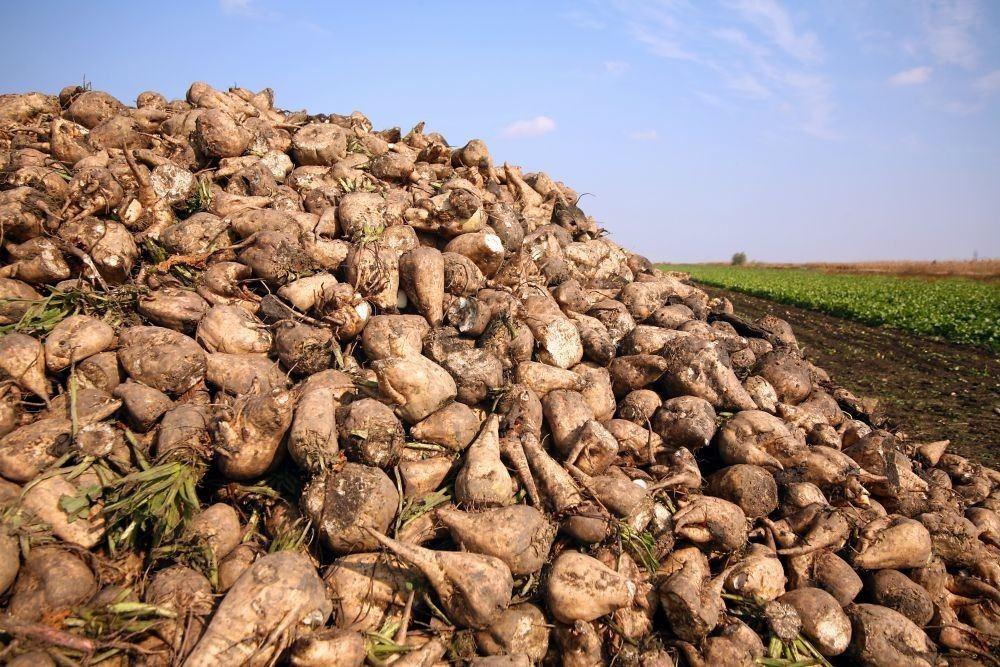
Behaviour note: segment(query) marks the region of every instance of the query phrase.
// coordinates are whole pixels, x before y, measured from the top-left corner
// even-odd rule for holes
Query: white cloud
[[[652,55],[679,63],[678,67],[687,67],[702,80],[703,89],[694,93],[704,104],[721,108],[744,108],[751,103],[787,117],[800,130],[818,137],[833,138],[838,135],[833,128],[835,109],[833,86],[820,67],[824,57],[823,45],[818,37],[778,0],[722,0],[720,6],[687,0],[659,0],[655,2],[635,0],[616,0],[602,15],[610,29],[621,28]]]
[[[991,95],[1000,92],[1000,69],[996,69],[981,77],[975,82],[974,86],[977,92],[985,96]]]
[[[888,81],[891,86],[910,86],[923,84],[930,80],[933,70],[930,66],[921,66],[901,71],[889,77]]]
[[[745,97],[756,99],[765,99],[771,96],[771,91],[756,77],[751,74],[745,73],[734,75],[726,75],[726,84],[729,89]]]
[[[633,140],[639,141],[652,142],[659,140],[659,135],[656,129],[649,129],[645,130],[640,130],[629,132],[628,137]]]
[[[252,13],[251,0],[219,0],[220,7],[225,14],[235,14],[248,15]]]
[[[554,120],[547,116],[541,115],[530,119],[520,120],[507,125],[502,132],[503,138],[528,138],[541,136],[550,133],[556,129],[556,124]]]
[[[593,12],[581,8],[577,8],[570,11],[565,14],[566,19],[578,27],[590,30],[602,30],[606,27],[606,23]]]
[[[633,37],[640,42],[646,45],[651,53],[664,58],[696,62],[700,62],[699,58],[692,53],[684,49],[676,40],[662,34],[657,34],[645,26],[636,24],[631,26],[630,31]]]
[[[973,34],[980,24],[982,12],[976,0],[931,0],[924,13],[924,27],[931,51],[940,62],[970,68],[977,64],[979,56],[979,50]]]
[[[734,0],[733,7],[742,16],[787,53],[802,62],[817,62],[822,60],[822,51],[818,38],[814,33],[807,31],[801,32],[797,31],[789,14],[776,0]]]
[[[613,60],[611,61],[605,61],[603,64],[605,72],[613,76],[618,76],[623,74],[629,70],[631,66],[628,62],[617,60]]]

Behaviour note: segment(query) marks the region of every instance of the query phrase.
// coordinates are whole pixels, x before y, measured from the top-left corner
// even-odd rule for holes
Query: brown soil
[[[827,371],[837,383],[859,395],[879,398],[881,409],[894,425],[918,442],[950,439],[954,451],[995,467],[1000,465],[1000,358],[982,349],[933,341],[892,329],[873,327],[847,320],[734,292],[701,285],[711,296],[725,296],[733,302],[737,314],[752,320],[771,313],[790,322],[807,358]]]

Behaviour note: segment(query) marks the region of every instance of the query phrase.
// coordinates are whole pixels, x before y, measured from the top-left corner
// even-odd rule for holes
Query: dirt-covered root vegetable
[[[379,630],[387,617],[401,618],[408,596],[408,590],[419,583],[419,574],[410,567],[383,553],[360,553],[346,556],[333,562],[324,577],[331,591],[334,605],[334,621],[337,627],[362,632]]]
[[[225,503],[216,503],[206,508],[192,519],[188,527],[188,533],[201,541],[210,549],[216,562],[220,562],[240,544],[243,534],[238,514],[233,507]]]
[[[476,629],[487,627],[495,621],[510,604],[513,586],[513,580],[509,569],[500,559],[479,554],[460,552],[436,551],[402,543],[391,539],[376,531],[368,529],[369,533],[402,560],[409,563],[422,572],[436,592],[448,618],[460,626]]]
[[[404,434],[402,425],[390,408],[374,399],[364,398],[352,402],[338,408],[335,413],[340,447],[351,461],[379,467],[391,466],[398,462],[404,441]]]
[[[921,514],[918,519],[930,534],[933,554],[950,565],[971,567],[984,557],[982,543],[979,539],[981,530],[972,521],[957,513],[946,511]]]
[[[537,358],[541,362],[565,369],[571,368],[581,361],[583,356],[583,348],[579,333],[573,323],[563,315],[555,301],[549,297],[531,296],[524,300],[524,319],[536,341],[538,347]]]
[[[584,499],[579,489],[566,469],[556,461],[545,451],[536,435],[531,431],[520,434],[518,439],[538,489],[550,508],[555,512],[560,514],[573,509],[580,505]]]
[[[78,495],[80,491],[77,484],[61,475],[53,475],[35,482],[28,486],[22,497],[22,505],[38,519],[50,526],[53,533],[64,542],[77,545],[86,549],[94,547],[100,540],[104,532],[103,522],[99,516],[90,516],[86,513],[70,516],[62,505],[64,497],[72,498]]]
[[[554,624],[553,638],[558,647],[562,663],[566,667],[596,667],[607,664],[607,658],[604,654],[602,638],[597,627],[591,622],[577,621],[570,624]]]
[[[45,353],[42,344],[33,337],[19,333],[10,333],[0,338],[0,376],[13,382],[22,389],[30,392],[47,401],[50,394],[49,384],[45,374]]]
[[[476,632],[475,636],[478,649],[490,655],[522,654],[528,657],[533,664],[541,661],[548,651],[550,630],[549,623],[544,614],[538,607],[530,603],[524,603],[509,606],[490,626]]]
[[[328,468],[337,458],[339,450],[336,416],[336,409],[339,405],[338,392],[332,387],[319,386],[302,392],[297,401],[286,444],[287,450],[293,461],[301,468],[310,473],[318,473]]]
[[[349,132],[338,125],[323,123],[311,123],[304,126],[293,135],[291,146],[296,163],[302,165],[317,165],[330,166],[345,157],[348,147]]]
[[[302,323],[286,320],[278,324],[274,337],[274,348],[281,363],[297,376],[307,376],[330,368],[334,362],[334,348],[336,344],[333,340],[333,334],[328,328],[311,326]]]
[[[779,398],[782,402],[794,405],[800,403],[807,398],[812,391],[812,383],[808,363],[800,357],[785,350],[776,350],[765,355],[759,362],[757,368],[757,374],[767,380],[775,389]]]
[[[458,297],[475,295],[483,286],[485,279],[482,272],[472,260],[462,254],[451,252],[443,252],[442,257],[444,262],[445,278],[445,289],[448,294]]]
[[[924,631],[903,615],[891,609],[874,604],[853,604],[844,609],[851,621],[852,634],[848,654],[860,664],[869,667],[887,667],[901,665],[931,666],[937,664],[936,648]]]
[[[437,491],[446,477],[450,474],[456,462],[449,456],[434,456],[415,460],[400,461],[399,469],[404,489],[404,497],[409,498],[421,498],[430,493]]]
[[[480,430],[481,424],[480,419],[470,407],[462,403],[455,401],[434,412],[410,427],[410,435],[414,440],[443,446],[453,451],[460,451],[466,448],[472,441]]]
[[[777,417],[758,410],[745,410],[738,413],[723,425],[716,437],[716,444],[720,457],[726,464],[752,464],[775,470],[783,469],[785,465],[797,463],[805,453],[805,446],[793,436],[784,423]]]
[[[769,529],[783,547],[777,552],[783,556],[797,556],[828,548],[836,550],[842,548],[851,535],[853,526],[843,510],[825,505],[811,505],[779,522],[772,522],[766,518],[761,520]]]
[[[696,548],[689,547],[672,552],[665,560],[658,572],[658,597],[675,635],[684,641],[698,642],[715,629],[725,608],[721,594],[723,583],[722,576],[713,581],[706,556]]]
[[[738,549],[747,541],[746,516],[738,505],[719,498],[708,496],[696,496],[673,515],[673,528],[676,535],[698,544],[705,544],[724,552]]]
[[[424,356],[418,355],[410,357],[385,359],[373,362],[371,366],[377,376],[380,390],[396,407],[397,414],[408,424],[414,424],[422,420],[455,398],[457,394],[457,387],[455,381],[445,369]]]
[[[594,476],[589,475],[572,464],[565,464],[575,480],[585,489],[605,508],[616,516],[624,520],[636,531],[641,531],[650,521],[653,511],[653,500],[644,486],[636,483],[613,467],[605,474]]]
[[[491,229],[487,229],[458,235],[445,246],[444,252],[460,254],[470,259],[487,278],[493,277],[503,262],[505,251],[502,240]]]
[[[646,387],[662,376],[667,367],[666,361],[657,355],[649,354],[636,354],[616,357],[609,365],[609,370],[611,377],[614,394],[618,396],[623,396],[634,390]]]
[[[420,355],[423,345],[423,341],[430,329],[425,319],[416,315],[379,315],[370,319],[362,334],[362,347],[368,359],[372,361],[396,357],[406,357]]]
[[[922,567],[930,562],[932,555],[932,538],[927,529],[918,521],[900,516],[885,516],[874,520],[862,527],[858,534],[858,538],[853,547],[853,564],[859,568],[872,570],[887,569],[900,569]]]
[[[0,325],[17,324],[35,301],[41,300],[42,296],[31,286],[21,281],[5,277],[0,277]]]
[[[504,384],[504,371],[502,363],[498,357],[488,350],[480,348],[454,351],[441,360],[441,366],[451,374],[456,383],[457,391],[456,400],[469,405],[476,405],[498,392]]]
[[[97,583],[93,572],[79,557],[57,546],[42,545],[34,548],[27,554],[11,593],[7,608],[8,613],[14,618],[26,621],[37,621],[47,614],[69,611],[92,596],[97,590]]]
[[[707,493],[725,499],[739,506],[749,518],[754,519],[770,515],[778,506],[778,490],[772,474],[765,468],[747,464],[739,464],[721,469],[708,478]]]
[[[393,312],[397,309],[399,296],[399,280],[398,257],[395,252],[379,243],[352,245],[346,258],[346,276],[348,281],[360,294],[377,307],[386,311]]]
[[[631,604],[636,592],[636,586],[630,579],[607,567],[601,561],[576,551],[565,551],[556,558],[549,570],[544,593],[546,607],[553,618],[562,623],[570,624],[576,621],[590,621]]]
[[[31,481],[45,469],[54,463],[64,454],[70,450],[73,425],[71,419],[51,418],[39,420],[18,428],[0,439],[0,474],[7,480],[22,483]]]
[[[143,598],[146,603],[155,605],[169,612],[173,612],[176,616],[156,625],[154,632],[180,660],[184,658],[194,647],[205,628],[208,616],[212,613],[215,603],[211,584],[205,576],[189,567],[181,565],[174,565],[159,570],[153,574],[145,588]]]
[[[524,361],[516,367],[514,378],[516,382],[529,388],[538,396],[543,398],[550,392],[556,390],[566,390],[579,391],[583,389],[585,384],[583,378],[575,372],[550,365],[532,361]]]
[[[436,511],[436,518],[447,527],[456,543],[466,550],[498,558],[506,564],[514,575],[528,574],[539,571],[547,559],[556,531],[556,526],[548,521],[541,511],[526,505],[517,505],[509,507],[487,510],[475,513],[444,507]]]
[[[399,260],[400,285],[408,300],[432,327],[440,326],[444,316],[443,301],[445,290],[445,263],[441,252],[431,247],[419,247],[404,253]]]
[[[594,420],[593,410],[580,392],[560,389],[547,393],[542,400],[545,420],[551,430],[553,443],[558,451],[565,456],[572,451],[577,441],[581,429],[589,421]]]
[[[340,469],[313,479],[303,492],[302,501],[303,510],[316,527],[319,535],[326,547],[339,555],[372,550],[379,544],[365,529],[372,528],[381,531],[386,531],[395,516],[399,503],[399,496],[395,484],[381,469],[349,462]]]
[[[138,312],[155,325],[176,330],[188,334],[193,333],[198,323],[208,311],[210,307],[207,301],[195,292],[187,289],[165,287],[149,293],[140,297],[137,308]]]
[[[214,353],[206,355],[206,379],[207,383],[232,396],[239,396],[252,393],[268,392],[287,387],[288,379],[280,365],[265,355]]]
[[[251,544],[240,544],[218,563],[218,583],[217,590],[223,593],[229,590],[242,574],[249,568],[259,555],[258,548]]]
[[[831,551],[823,550],[800,556],[789,557],[787,570],[791,588],[813,587],[820,588],[830,593],[843,606],[850,604],[862,590],[863,582],[856,572],[847,562]]]
[[[775,599],[786,591],[786,579],[782,562],[773,550],[763,545],[752,544],[746,557],[733,564],[726,572],[724,584],[727,591],[747,598],[765,601]]]
[[[256,561],[237,581],[223,599],[204,634],[185,662],[188,667],[241,664],[254,665],[271,664],[298,635],[323,626],[329,618],[332,608],[325,585],[307,556],[296,552],[284,551],[267,555]]]
[[[366,654],[365,638],[359,633],[349,630],[331,628],[318,630],[300,637],[289,647],[287,660],[290,667],[325,667],[335,665],[339,667],[359,667],[365,662]]]
[[[147,431],[154,426],[161,416],[173,406],[171,399],[165,394],[155,389],[129,380],[117,386],[113,393],[114,397],[119,399],[124,407],[125,416],[132,427],[143,432]]]
[[[659,395],[654,391],[647,389],[639,389],[628,393],[618,402],[616,409],[618,418],[630,421],[644,427],[651,422],[656,411],[662,406],[663,402]]]
[[[211,308],[198,324],[196,338],[209,352],[220,352],[234,354],[266,354],[272,346],[272,336],[265,326],[243,308],[232,305],[218,305]]]
[[[690,334],[667,342],[661,353],[667,361],[667,369],[661,380],[661,385],[672,395],[689,395],[698,396],[708,401],[716,408],[739,410],[755,409],[756,405],[751,397],[740,383],[731,367],[726,362],[723,351],[717,344],[697,335]]]
[[[291,423],[294,404],[290,393],[281,388],[262,395],[249,395],[238,398],[233,404],[219,411],[214,427],[214,445],[217,455],[217,464],[221,472],[229,479],[247,480],[260,476],[279,464],[284,454],[284,437]]]
[[[122,331],[119,336],[118,358],[127,375],[136,381],[169,394],[182,394],[204,378],[206,366],[206,354],[195,340],[179,332],[167,328],[137,326]]]
[[[716,412],[709,402],[704,399],[693,396],[681,396],[666,400],[653,414],[651,421],[652,429],[671,446],[682,447],[695,451],[707,445],[713,438],[716,431]]]
[[[790,605],[794,608],[802,622],[802,632],[824,656],[835,656],[844,652],[850,644],[851,636],[851,622],[835,598],[825,591],[815,588],[802,588],[785,593],[777,601]]]
[[[64,319],[55,326],[46,338],[45,345],[46,366],[50,371],[58,372],[87,357],[105,350],[111,345],[114,339],[114,331],[111,326],[95,318],[84,315],[76,315]]]
[[[5,529],[0,529],[0,594],[6,593],[17,577],[20,566],[20,554],[21,550],[19,540]]]
[[[885,569],[874,572],[867,582],[868,596],[874,603],[894,610],[904,615],[919,627],[927,626],[935,614],[934,602],[928,591],[898,570]]]
[[[514,489],[511,478],[501,459],[499,435],[499,417],[492,413],[486,420],[476,438],[468,447],[464,456],[464,464],[455,478],[455,496],[457,501],[472,507],[487,507],[505,505],[510,502]]]
[[[965,511],[965,517],[980,530],[979,537],[983,541],[996,547],[1000,547],[1000,515],[992,509],[981,507],[971,507]]]

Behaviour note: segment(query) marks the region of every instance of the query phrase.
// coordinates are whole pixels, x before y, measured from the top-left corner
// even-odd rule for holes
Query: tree
[[[737,252],[732,256],[731,263],[734,266],[741,266],[745,264],[747,260],[747,255],[743,252]]]

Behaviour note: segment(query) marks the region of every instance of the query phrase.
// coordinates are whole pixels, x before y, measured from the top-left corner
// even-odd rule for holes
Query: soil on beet
[[[860,396],[879,398],[880,408],[892,424],[914,441],[923,442],[946,439],[951,441],[953,451],[996,468],[1000,463],[1000,358],[986,350],[935,341],[887,328],[879,328],[727,290],[698,285],[712,296],[725,296],[732,301],[737,314],[752,320],[771,313],[791,323],[805,357],[827,371],[836,382]]]

